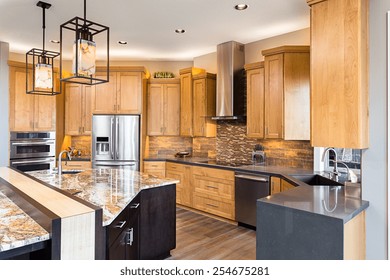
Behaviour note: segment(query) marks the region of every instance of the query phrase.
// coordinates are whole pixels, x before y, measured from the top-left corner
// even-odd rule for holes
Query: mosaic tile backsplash
[[[310,141],[295,141],[273,140],[266,140],[250,138],[246,137],[246,124],[236,121],[218,121],[217,126],[216,151],[216,157],[218,161],[231,162],[252,163],[251,158],[251,154],[256,144],[262,145],[266,156],[266,165],[272,165],[287,166],[313,169],[313,149],[310,144]]]

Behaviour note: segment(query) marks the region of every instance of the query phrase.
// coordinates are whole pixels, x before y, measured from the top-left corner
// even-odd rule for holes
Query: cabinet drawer
[[[145,161],[144,163],[144,167],[145,171],[147,169],[159,170],[164,169],[165,171],[165,167],[166,163],[164,161],[158,162],[151,162]]]
[[[62,166],[63,170],[68,169],[85,169],[93,167],[90,161],[65,161],[67,162],[62,162]]]
[[[227,200],[222,199],[214,196],[209,196],[196,193],[195,192],[193,199],[193,205],[196,209],[212,214],[229,219],[233,220],[235,219],[235,215],[234,202]]]
[[[192,170],[192,174],[195,176],[214,178],[218,179],[218,181],[223,180],[230,181],[234,182],[234,171],[212,168],[205,167],[193,166]]]
[[[179,164],[168,162],[166,164],[166,168],[167,172],[170,171],[176,171],[185,172],[185,165],[183,164]]]
[[[216,179],[212,180],[209,179],[211,178],[204,178],[204,179],[198,176],[194,179],[194,189],[196,193],[203,193],[209,195],[213,195],[228,199],[234,201],[234,184],[229,182],[217,180]]]
[[[111,224],[107,226],[107,240],[109,248],[112,244],[122,232],[122,231],[128,227],[129,219],[129,213],[127,208],[125,208],[119,215]]]

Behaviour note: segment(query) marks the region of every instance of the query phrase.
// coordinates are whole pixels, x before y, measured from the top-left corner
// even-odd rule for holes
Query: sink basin
[[[342,186],[343,184],[317,174],[310,174],[308,175],[295,175],[291,176],[309,185],[314,186],[318,185],[333,186]]]
[[[69,170],[62,170],[62,174],[77,174],[84,171],[85,170],[71,169]]]

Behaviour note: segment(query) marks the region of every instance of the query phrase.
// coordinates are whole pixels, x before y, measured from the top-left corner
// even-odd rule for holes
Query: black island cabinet
[[[106,259],[111,260],[139,260],[162,259],[170,256],[170,251],[176,247],[176,184],[142,190],[117,217],[112,223],[105,228],[106,240]]]

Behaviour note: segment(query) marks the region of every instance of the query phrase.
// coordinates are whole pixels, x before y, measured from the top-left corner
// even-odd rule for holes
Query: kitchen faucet
[[[58,158],[58,175],[62,175],[62,157],[63,153],[66,153],[69,160],[71,160],[71,156],[69,151],[65,150],[64,150],[60,152]]]
[[[335,155],[334,166],[332,174],[332,179],[336,181],[338,181],[339,172],[338,171],[337,162],[338,164],[337,158],[338,156],[336,150],[333,148],[329,147],[325,149],[322,156],[322,162],[324,162],[326,155],[329,151],[333,151]]]

